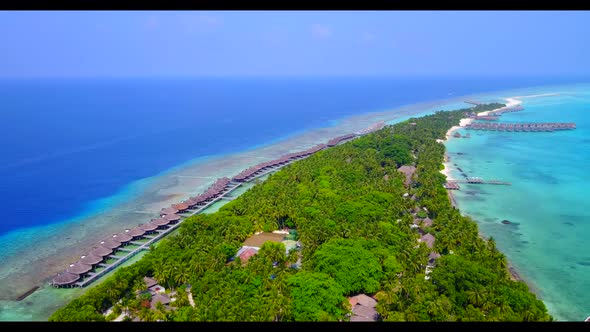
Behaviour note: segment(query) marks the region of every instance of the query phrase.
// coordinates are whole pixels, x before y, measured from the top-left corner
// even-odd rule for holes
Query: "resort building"
[[[414,166],[405,165],[398,168],[398,171],[404,174],[406,178],[404,183],[407,187],[408,186],[411,184],[413,174],[415,173],[416,169],[416,167]]]

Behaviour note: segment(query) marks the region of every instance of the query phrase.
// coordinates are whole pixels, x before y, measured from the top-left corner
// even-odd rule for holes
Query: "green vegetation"
[[[113,276],[55,313],[50,321],[98,321],[106,319],[102,313],[119,301],[122,309],[145,321],[163,320],[176,321],[329,321],[346,320],[350,306],[345,297],[362,292],[375,295],[378,300],[377,309],[384,321],[544,321],[551,320],[543,303],[530,292],[526,284],[510,280],[505,256],[496,249],[493,239],[485,240],[479,237],[476,223],[451,206],[444,187],[445,177],[439,172],[445,149],[436,139],[444,139],[446,131],[472,108],[448,112],[442,111],[420,118],[413,118],[324,151],[286,167],[212,214],[192,216],[179,227],[178,235],[165,239],[134,265],[119,269]],[[245,239],[257,231],[270,231],[284,225],[295,229],[303,249],[286,254],[283,244],[267,243],[243,265],[239,258],[231,260]],[[145,276],[152,276],[169,289],[176,290],[175,310],[149,309],[149,302],[135,294],[146,287],[141,280]],[[427,229],[436,239],[433,250],[418,241],[419,233],[410,227],[414,218],[411,213],[417,207],[426,208],[423,213],[434,221]],[[417,167],[411,188],[405,188],[398,166],[411,164]],[[428,278],[424,277],[430,251],[442,254]],[[187,283],[191,285],[194,308],[188,301]],[[479,105],[477,112],[503,105]],[[301,270],[292,266],[299,258],[302,263]]]

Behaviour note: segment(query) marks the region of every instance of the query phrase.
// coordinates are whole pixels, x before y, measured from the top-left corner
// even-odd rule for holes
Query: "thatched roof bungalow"
[[[433,263],[436,259],[440,258],[442,256],[438,253],[434,252],[430,252],[428,259],[429,263]]]
[[[72,273],[74,274],[83,275],[91,270],[92,270],[92,266],[90,265],[85,264],[79,261],[77,262],[69,265],[69,266],[66,270],[66,272]]]
[[[112,236],[113,240],[114,240],[123,244],[125,244],[129,242],[134,238],[126,232],[122,232],[124,233],[116,234],[115,234]]]
[[[405,183],[406,186],[409,186],[411,182],[411,179],[416,170],[416,167],[414,166],[405,165],[398,168],[398,171],[404,174],[406,178],[404,183]]]
[[[143,224],[139,226],[139,227],[145,231],[146,231],[146,233],[155,231],[158,227],[158,226],[150,222]]]
[[[435,240],[435,238],[432,234],[428,233],[427,233],[420,238],[420,242],[425,242],[426,244],[429,248],[433,248]]]
[[[151,223],[159,227],[163,227],[169,224],[171,222],[167,219],[162,217],[161,218],[153,219],[152,218]]]
[[[171,214],[175,214],[179,212],[176,208],[170,207],[168,208],[162,209],[160,213],[162,215]]]
[[[53,279],[53,284],[57,286],[67,286],[72,284],[81,278],[78,274],[76,274],[68,272],[64,272],[59,274]]]
[[[148,277],[147,276],[143,278],[144,283],[145,283],[147,288],[149,288],[153,286],[158,284],[158,283],[154,278]]]
[[[170,299],[167,295],[158,293],[152,297],[151,303],[151,307],[154,308],[156,308],[157,301],[163,304],[164,305],[166,305],[170,303]]]
[[[110,249],[112,250],[120,247],[122,244],[113,239],[107,239],[105,240],[100,242],[100,245],[108,249]]]
[[[181,217],[175,214],[167,214],[169,215],[165,215],[161,218],[163,218],[167,220],[172,223],[174,223],[180,220]]]
[[[433,223],[433,221],[429,218],[428,217],[424,219],[423,218],[422,223],[423,227],[431,227]]]
[[[173,208],[177,210],[179,211],[177,212],[182,212],[186,211],[189,207],[187,204],[183,203],[179,203],[177,204],[173,204],[172,207]]]
[[[101,262],[102,262],[102,257],[91,254],[86,254],[88,255],[81,256],[80,259],[80,263],[93,266]]]
[[[135,228],[128,230],[124,231],[127,232],[125,233],[133,237],[134,239],[142,237],[145,233],[146,231],[140,227],[135,227]]]
[[[98,263],[102,262],[103,258],[100,256],[95,255],[91,253],[90,254],[84,255],[80,258],[79,262],[84,264],[93,266],[98,264]]]
[[[103,246],[98,246],[93,249],[90,254],[94,255],[95,256],[103,257],[107,256],[111,254],[113,250],[111,249],[109,249]]]
[[[358,305],[358,304],[353,308],[352,313],[353,311],[353,316],[351,317],[351,321],[376,321],[378,317],[378,313],[374,307],[369,307],[362,305]]]

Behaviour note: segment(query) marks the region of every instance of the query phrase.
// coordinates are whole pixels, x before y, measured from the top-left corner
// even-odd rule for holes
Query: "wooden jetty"
[[[499,118],[499,116],[477,116],[471,117],[475,120],[488,121],[497,121]]]
[[[459,185],[456,185],[459,183],[478,184],[482,184],[505,185],[511,185],[511,183],[509,182],[498,180],[493,179],[491,180],[484,180],[483,178],[479,177],[465,177],[465,180],[456,180],[448,181],[443,185],[447,189],[456,190],[460,189]]]
[[[460,188],[460,187],[457,183],[453,181],[449,181],[449,182],[443,184],[443,186],[445,189],[452,190],[459,190]]]
[[[369,133],[384,127],[385,123],[381,121],[359,132],[341,136],[330,140],[327,144],[319,144],[306,150],[285,155],[277,159],[259,164],[243,171],[231,179],[226,177],[217,179],[204,193],[163,209],[159,212],[160,218],[154,219],[147,223],[103,241],[86,256],[81,256],[80,261],[70,265],[65,271],[56,275],[50,283],[55,287],[85,287],[122,264],[141,251],[149,249],[151,245],[176,229],[189,217],[199,213],[220,200],[232,200],[237,197],[228,195],[244,184],[276,171],[296,161],[306,158],[319,151]],[[72,266],[76,266],[77,270],[72,270]],[[97,256],[92,253],[101,254]]]
[[[480,105],[483,103],[478,101],[472,100],[465,100],[464,102],[468,104],[475,105],[475,106]]]
[[[571,130],[576,129],[576,123],[553,123],[555,122],[547,123],[488,123],[476,122],[465,125],[465,128],[469,130],[500,131],[511,132],[550,132],[560,130]]]

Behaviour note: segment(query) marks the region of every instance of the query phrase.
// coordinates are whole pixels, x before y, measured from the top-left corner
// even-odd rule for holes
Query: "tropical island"
[[[197,214],[183,221],[174,234],[163,239],[132,266],[118,268],[113,275],[54,313],[49,321],[284,321],[548,321],[552,320],[544,304],[531,292],[526,283],[511,276],[506,258],[496,247],[493,238],[482,238],[475,222],[452,206],[445,188],[446,176],[441,174],[446,146],[439,143],[451,128],[458,125],[470,109],[442,111],[419,118],[412,118],[324,150],[282,168],[212,214]],[[476,106],[478,113],[498,109],[499,104],[481,104]]]

